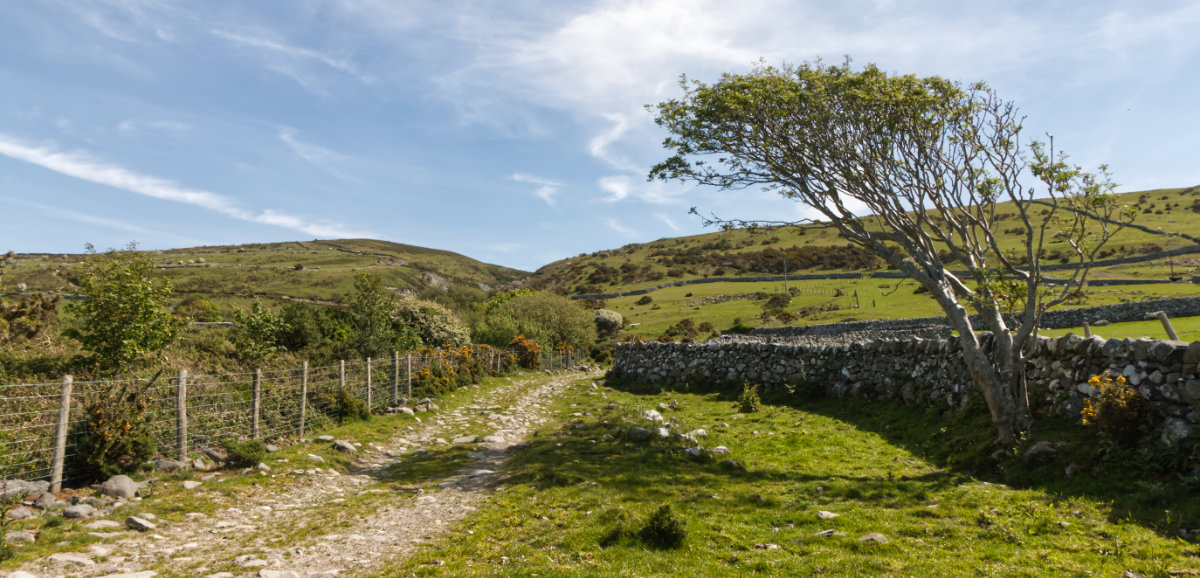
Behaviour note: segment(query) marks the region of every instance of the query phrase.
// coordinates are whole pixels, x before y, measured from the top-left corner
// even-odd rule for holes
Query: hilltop
[[[340,304],[351,290],[355,273],[365,271],[379,275],[387,286],[399,292],[418,294],[429,291],[484,293],[489,290],[508,287],[530,276],[527,272],[481,262],[453,252],[376,240],[346,239],[197,247],[146,252],[154,259],[157,268],[172,281],[176,296],[181,299],[196,295],[212,298],[226,306],[256,299],[279,300],[291,299]],[[84,258],[83,254],[18,254],[4,270],[3,286],[7,291],[24,283],[25,290],[71,293],[75,286],[74,269]]]

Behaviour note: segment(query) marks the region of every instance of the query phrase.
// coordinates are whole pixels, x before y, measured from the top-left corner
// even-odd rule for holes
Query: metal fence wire
[[[158,378],[75,382],[69,377],[58,383],[0,385],[0,480],[49,480],[56,491],[63,480],[77,477],[69,469],[88,427],[86,412],[104,396],[123,389],[139,391],[147,401],[142,417],[161,456],[184,460],[226,440],[270,440],[302,436],[336,426],[346,413],[348,400],[359,400],[374,414],[393,406],[437,396],[480,377],[504,373],[514,368],[518,356],[508,351],[474,346],[393,355],[389,358],[346,361],[333,365],[224,374],[198,375],[160,373]],[[565,369],[579,363],[580,357],[572,351],[542,350],[541,367],[545,369]]]

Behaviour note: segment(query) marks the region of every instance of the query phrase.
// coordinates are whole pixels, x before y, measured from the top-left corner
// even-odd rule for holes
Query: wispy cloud
[[[106,218],[69,209],[63,207],[49,206],[9,197],[0,197],[4,202],[19,204],[36,209],[57,219],[99,226],[122,231],[136,235],[143,238],[150,237],[161,239],[171,239],[182,244],[191,245],[203,243],[203,240],[178,235],[158,230],[149,229],[135,224]]]
[[[615,219],[607,218],[602,220],[605,225],[614,231],[628,237],[636,237],[637,233],[631,229],[623,225]]]
[[[309,91],[324,95],[327,83],[320,78],[320,74],[308,69],[313,64],[347,75],[365,84],[371,84],[376,81],[373,77],[360,71],[353,61],[328,54],[320,51],[268,39],[238,34],[214,28],[211,33],[236,45],[253,50],[265,67],[277,73],[290,77]]]
[[[540,198],[550,206],[555,206],[556,202],[555,196],[564,184],[534,176],[521,173],[516,173],[512,175],[512,180],[518,182],[539,185],[534,194]]]
[[[598,187],[609,195],[600,200],[611,203],[634,199],[653,204],[664,205],[673,205],[680,204],[680,197],[687,190],[679,187],[669,187],[660,182],[642,182],[634,186],[633,178],[628,175],[611,175],[600,178],[597,182]]]
[[[171,121],[147,121],[125,120],[116,125],[117,132],[124,135],[130,135],[137,132],[145,130],[151,130],[171,132],[181,132],[191,129],[189,125],[183,123]]]
[[[279,137],[293,152],[307,161],[316,165],[341,164],[351,160],[347,156],[323,147],[303,142],[296,138],[297,130],[287,127],[280,129]]]
[[[328,222],[315,222],[270,209],[255,213],[239,207],[233,199],[207,191],[188,188],[166,179],[140,174],[119,166],[96,161],[82,154],[58,152],[50,148],[29,146],[9,136],[0,134],[0,155],[30,163],[75,178],[132,192],[153,198],[197,206],[233,218],[254,223],[279,226],[319,237],[347,237],[372,236],[366,232],[356,232]]]
[[[670,228],[673,232],[679,232],[681,229],[673,220],[666,215],[662,213],[655,213],[655,217],[656,217]]]

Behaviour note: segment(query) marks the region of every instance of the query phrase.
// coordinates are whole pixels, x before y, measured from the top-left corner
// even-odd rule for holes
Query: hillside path
[[[155,530],[143,534],[120,528],[104,533],[105,539],[67,557],[47,557],[25,565],[21,570],[35,576],[134,576],[292,577],[311,576],[353,576],[369,574],[387,563],[407,557],[424,543],[442,538],[496,489],[510,449],[550,417],[551,401],[568,383],[600,374],[572,372],[516,379],[479,390],[477,395],[453,408],[420,415],[425,420],[382,444],[364,444],[347,475],[316,466],[315,462],[279,464],[271,474],[288,476],[287,483],[247,487],[236,503],[218,509],[211,515],[188,513],[182,522],[161,522]],[[449,450],[457,446],[468,446],[470,463],[450,474],[407,485],[387,483],[390,468],[401,468],[415,453]],[[478,430],[491,432],[468,443],[459,436]]]

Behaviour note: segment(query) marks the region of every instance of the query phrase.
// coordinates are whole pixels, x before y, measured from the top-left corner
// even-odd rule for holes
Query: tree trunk
[[[974,383],[983,396],[998,434],[995,444],[1004,447],[1011,445],[1018,435],[1028,431],[1032,425],[1032,416],[1029,406],[1024,376],[1024,360],[1022,352],[1013,349],[1011,335],[1004,326],[994,328],[992,357],[984,352],[979,336],[972,327],[967,311],[955,302],[949,307],[943,307],[951,324],[958,332],[965,363]]]

